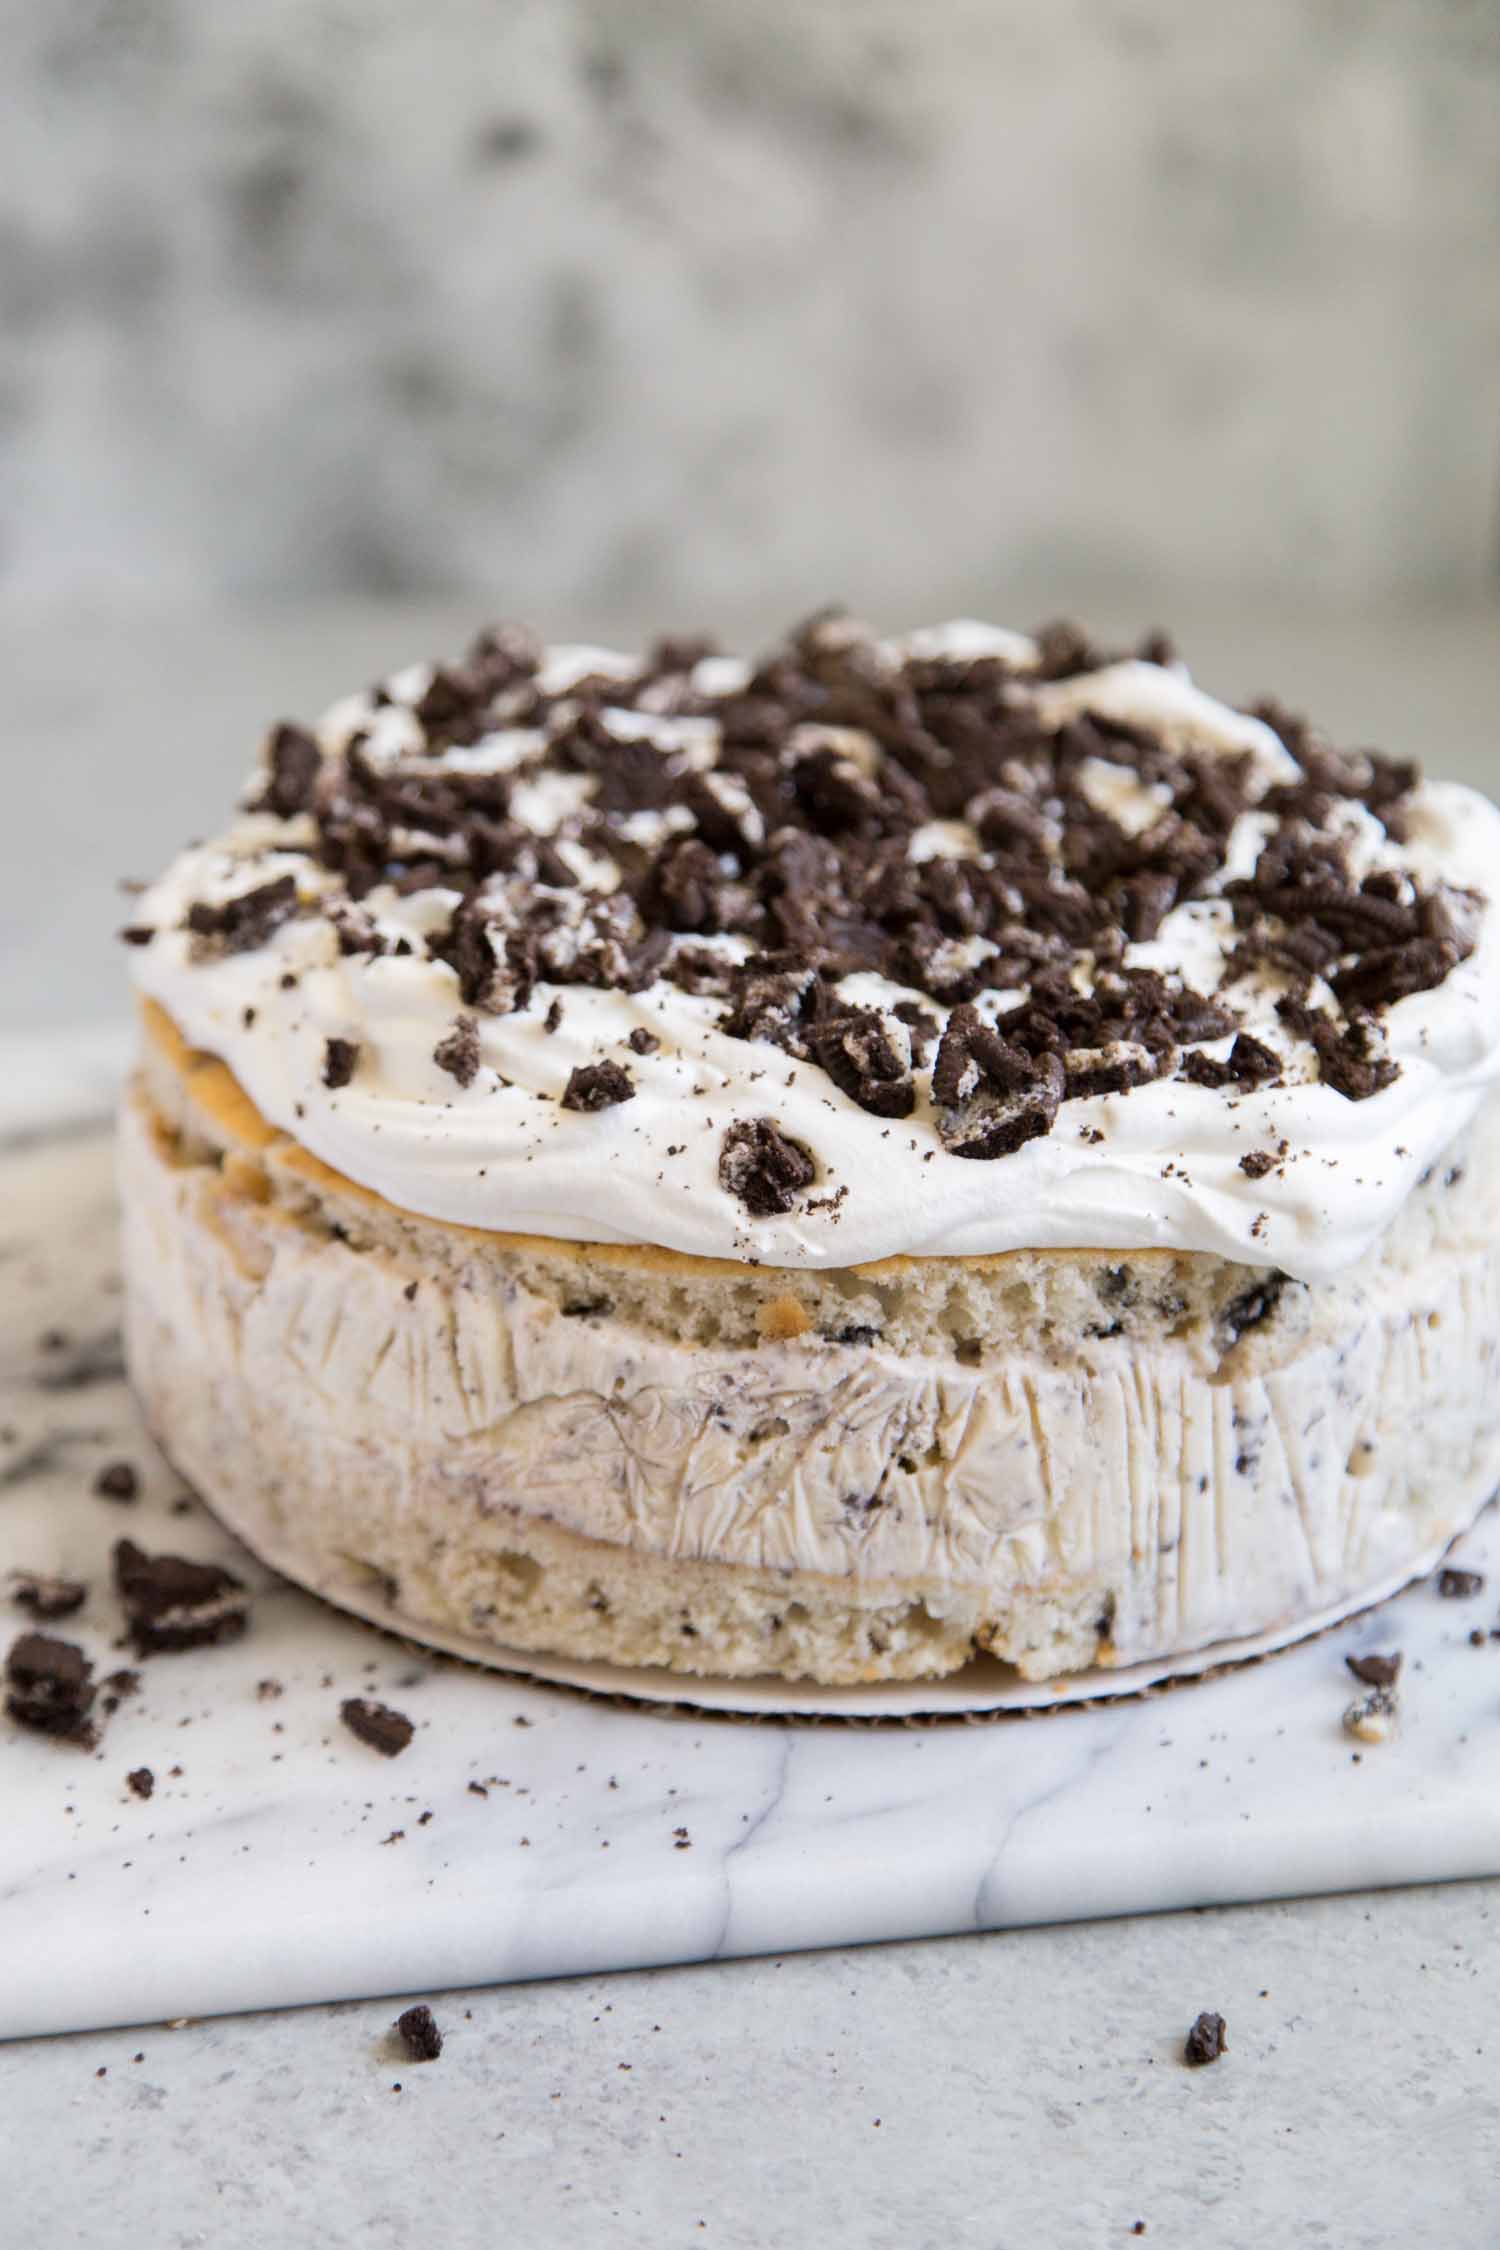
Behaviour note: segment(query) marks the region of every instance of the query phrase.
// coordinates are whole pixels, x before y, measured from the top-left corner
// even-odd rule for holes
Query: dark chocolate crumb
[[[415,1731],[412,1721],[401,1713],[377,1701],[358,1697],[346,1699],[340,1706],[340,1717],[347,1728],[360,1740],[387,1758],[397,1755],[409,1745]]]
[[[155,1785],[154,1773],[149,1767],[143,1766],[129,1772],[126,1777],[126,1785],[133,1795],[142,1800],[148,1799],[152,1796]]]
[[[82,1607],[87,1597],[87,1587],[84,1581],[18,1570],[11,1573],[12,1600],[38,1620],[55,1621],[73,1614]]]
[[[95,1478],[94,1489],[96,1494],[122,1504],[133,1502],[137,1498],[139,1487],[138,1472],[129,1461],[117,1460],[102,1467]]]
[[[1198,2067],[1216,2062],[1226,2050],[1228,2044],[1225,2020],[1221,2015],[1205,2010],[1197,2016],[1187,2036],[1184,2047],[1184,2061],[1191,2066]]]
[[[657,1052],[661,1044],[658,1036],[643,1026],[637,1026],[629,1033],[626,1043],[637,1055],[645,1056]]]
[[[46,1634],[27,1632],[12,1644],[6,1662],[6,1713],[21,1726],[86,1748],[94,1746],[95,1734],[90,1717],[96,1692],[91,1662],[77,1645]]]
[[[252,888],[217,905],[201,902],[189,905],[185,927],[208,947],[218,951],[234,953],[259,949],[298,909],[296,878],[289,874]]]
[[[318,744],[312,736],[300,727],[283,721],[273,729],[265,746],[269,777],[264,799],[264,808],[285,820],[311,808],[322,762]]]
[[[816,1166],[810,1151],[800,1142],[784,1134],[771,1118],[736,1121],[723,1135],[718,1171],[721,1186],[745,1205],[753,1217],[768,1217],[787,1213],[816,1178]]]
[[[421,2003],[407,2009],[397,2018],[396,2029],[408,2055],[416,2061],[432,2061],[438,2059],[442,2052],[443,2036],[427,2003]]]
[[[456,1079],[460,1086],[468,1087],[477,1075],[480,1065],[480,1047],[477,1023],[473,1017],[461,1014],[455,1021],[452,1030],[434,1047],[433,1058],[438,1067]]]
[[[1437,1574],[1436,1591],[1443,1599],[1469,1599],[1483,1592],[1486,1581],[1484,1575],[1477,1571],[1445,1565]]]
[[[1251,1180],[1261,1180],[1275,1168],[1277,1160],[1273,1153],[1263,1151],[1249,1151],[1239,1158],[1239,1167]]]
[[[1393,1687],[1399,1678],[1403,1662],[1402,1651],[1388,1653],[1350,1654],[1345,1657],[1346,1665],[1352,1674],[1365,1685],[1384,1688]]]
[[[594,1064],[577,1066],[571,1073],[561,1100],[561,1106],[570,1110],[592,1113],[634,1099],[636,1089],[628,1073],[621,1065],[607,1059]]]
[[[222,1565],[166,1554],[149,1556],[130,1540],[119,1540],[113,1551],[115,1582],[125,1608],[128,1633],[138,1654],[174,1652],[228,1643],[242,1636],[248,1623],[250,1596],[242,1581]]]
[[[343,1089],[351,1082],[359,1062],[361,1050],[359,1043],[338,1037],[330,1037],[326,1040],[322,1083],[331,1090]]]
[[[563,1021],[563,1006],[560,998],[554,997],[549,1006],[543,1022],[544,1032],[550,1035],[556,1033]]]

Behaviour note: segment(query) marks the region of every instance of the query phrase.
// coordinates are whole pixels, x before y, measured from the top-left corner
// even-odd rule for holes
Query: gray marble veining
[[[1500,1871],[1500,1643],[1468,1644],[1494,1621],[1500,1582],[1471,1602],[1440,1601],[1430,1585],[1291,1654],[1165,1694],[1022,1720],[909,1727],[744,1723],[581,1698],[423,1654],[326,1609],[242,1558],[257,1595],[252,1633],[226,1648],[152,1658],[90,1755],[3,1727],[7,1814],[0,1848],[0,2033],[24,2033],[456,1984],[550,1976]],[[123,1660],[106,1555],[121,1533],[150,1548],[225,1557],[233,1547],[150,1449],[119,1374],[108,1142],[90,1134],[33,1138],[0,1161],[0,1563],[84,1577],[90,1601],[67,1625],[104,1672]],[[1339,1726],[1352,1691],[1345,1650],[1403,1646],[1405,1724],[1397,1740],[1360,1751]],[[411,1748],[387,1762],[346,1733],[337,1706],[352,1693],[391,1701],[417,1723]],[[122,1455],[142,1468],[141,1496],[124,1506],[94,1493],[99,1464]],[[1478,1568],[1500,1569],[1500,1527],[1487,1518],[1467,1546]],[[131,1795],[124,1775],[145,1763],[157,1779],[149,1802]]]

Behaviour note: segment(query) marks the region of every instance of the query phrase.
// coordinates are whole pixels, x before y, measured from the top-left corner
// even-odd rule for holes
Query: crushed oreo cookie
[[[1193,1083],[1216,1089],[1231,1086],[1249,1090],[1280,1077],[1283,1065],[1276,1053],[1249,1033],[1239,1032],[1226,1059],[1218,1060],[1198,1051],[1190,1052],[1183,1060],[1181,1075]]]
[[[322,1078],[324,1086],[332,1090],[342,1089],[352,1081],[359,1062],[361,1050],[358,1043],[339,1037],[329,1037],[326,1041]]]
[[[816,1163],[804,1144],[784,1134],[771,1118],[736,1121],[722,1136],[718,1173],[721,1186],[743,1204],[752,1217],[762,1218],[782,1215],[792,1210],[816,1177]]]
[[[343,1701],[340,1706],[340,1718],[348,1730],[364,1743],[386,1757],[395,1757],[408,1746],[414,1735],[413,1722],[402,1713],[376,1700],[354,1697]]]
[[[93,1489],[98,1496],[123,1504],[129,1504],[137,1498],[139,1489],[139,1477],[134,1465],[125,1460],[117,1460],[102,1466],[95,1479]]]
[[[1347,1669],[1364,1685],[1381,1688],[1394,1688],[1399,1678],[1403,1663],[1403,1654],[1399,1651],[1387,1653],[1347,1654],[1345,1658]]]
[[[264,809],[285,820],[312,808],[322,760],[318,744],[311,734],[293,723],[283,722],[274,727],[266,743],[265,757],[269,775],[261,803]]]
[[[11,1595],[15,1604],[40,1621],[55,1621],[76,1613],[84,1605],[88,1590],[84,1582],[63,1576],[41,1574],[17,1569],[10,1574]]]
[[[209,950],[230,953],[257,950],[299,910],[296,879],[289,874],[264,883],[219,904],[196,902],[187,909],[186,929]]]
[[[113,1550],[114,1580],[125,1610],[128,1634],[137,1654],[165,1653],[225,1644],[242,1636],[249,1621],[250,1595],[240,1579],[223,1566],[168,1554],[148,1555],[131,1540],[119,1540]]]
[[[132,1795],[141,1800],[147,1800],[154,1794],[155,1778],[152,1768],[142,1766],[128,1772],[126,1776],[126,1785]]]
[[[634,1099],[636,1090],[628,1071],[613,1061],[607,1059],[594,1064],[578,1066],[571,1072],[561,1099],[561,1107],[590,1114]]]
[[[1477,1571],[1451,1566],[1445,1566],[1438,1571],[1436,1578],[1436,1592],[1443,1599],[1470,1599],[1482,1592],[1486,1582],[1484,1574]]]
[[[96,1734],[90,1718],[96,1692],[91,1662],[77,1645],[43,1633],[29,1632],[19,1637],[9,1649],[5,1670],[5,1710],[19,1726],[85,1747],[92,1747]]]
[[[416,2061],[433,2061],[440,2057],[443,2045],[443,2035],[428,2004],[421,2003],[404,2010],[396,2021],[396,2030],[408,2056]]]
[[[473,1017],[461,1015],[456,1019],[452,1029],[434,1048],[433,1059],[437,1066],[455,1079],[461,1087],[467,1088],[474,1081],[480,1067],[480,1046],[477,1023]]]
[[[1200,2067],[1217,2062],[1228,2048],[1227,2027],[1222,2014],[1204,2010],[1197,2016],[1186,2037],[1183,2053],[1184,2060],[1189,2066]]]

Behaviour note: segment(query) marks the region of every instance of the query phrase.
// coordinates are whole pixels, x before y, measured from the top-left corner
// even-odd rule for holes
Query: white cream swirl
[[[660,982],[641,992],[540,985],[524,1012],[478,1017],[482,1069],[466,1088],[436,1065],[432,1052],[460,1009],[453,971],[424,948],[457,904],[457,892],[374,890],[362,905],[387,940],[409,939],[409,953],[342,954],[324,916],[297,917],[256,950],[206,958],[182,926],[188,908],[290,872],[308,899],[338,886],[312,860],[283,846],[310,838],[312,825],[243,812],[220,839],[184,852],[139,903],[137,919],[157,932],[131,959],[136,980],[196,1044],[222,1057],[267,1118],[352,1179],[425,1216],[490,1229],[631,1244],[789,1268],[842,1267],[895,1255],[960,1255],[1074,1247],[1206,1251],[1318,1281],[1359,1259],[1500,1078],[1500,930],[1493,907],[1480,912],[1474,951],[1436,988],[1395,1002],[1383,1020],[1397,1079],[1358,1103],[1323,1083],[1276,1018],[1277,985],[1242,979],[1230,996],[1246,1028],[1286,1057],[1285,1083],[1242,1093],[1166,1078],[1126,1093],[1065,1102],[1052,1131],[996,1162],[963,1161],[944,1151],[922,1075],[914,1114],[895,1122],[861,1109],[817,1066],[717,1029],[725,1003]],[[1252,751],[1269,780],[1298,770],[1271,729],[1204,696],[1177,669],[1132,660],[1032,691],[1047,725],[1087,710],[1144,727],[1180,747]],[[1409,801],[1408,835],[1398,848],[1357,804],[1345,815],[1356,870],[1399,866],[1424,887],[1446,884],[1490,896],[1500,878],[1500,811],[1468,788],[1424,781]],[[720,1142],[732,1122],[766,1116],[815,1154],[819,1178],[800,1208],[757,1220],[719,1183]],[[1128,964],[1170,970],[1211,993],[1234,938],[1229,906],[1210,898],[1176,908],[1153,941],[1128,948]],[[319,730],[325,752],[365,729],[370,757],[398,756],[421,740],[410,710],[430,675],[420,666],[386,683],[390,704],[356,696],[334,707]],[[607,1056],[629,1067],[635,1098],[589,1115],[559,1105],[571,1070]],[[967,622],[910,636],[901,653],[1029,656],[1032,643]],[[1155,811],[1135,773],[1100,762],[1083,785],[1127,829]],[[540,737],[517,727],[445,756],[453,767],[508,769],[536,750]],[[696,765],[712,761],[712,724],[620,712],[619,727],[674,740]],[[569,810],[573,776],[544,774],[514,809],[544,833]],[[556,650],[542,678],[554,690],[585,671],[628,670],[630,661],[595,650]],[[849,1000],[885,1005],[922,996],[865,973],[842,980]],[[1232,835],[1227,874],[1253,867],[1266,822],[1252,811]],[[354,1041],[360,1056],[351,1084],[331,1090],[322,1080],[328,1039]],[[695,684],[722,693],[742,676],[727,659],[701,663]],[[912,851],[961,849],[947,823],[941,839],[913,838]],[[1240,1158],[1279,1152],[1274,1170],[1252,1178]],[[625,1044],[632,1030],[650,1031],[660,1046],[641,1055]],[[583,846],[567,842],[578,875],[590,879]]]

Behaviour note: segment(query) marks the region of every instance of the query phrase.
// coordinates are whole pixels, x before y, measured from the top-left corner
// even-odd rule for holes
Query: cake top
[[[963,622],[887,641],[828,611],[752,666],[695,641],[661,641],[646,658],[541,646],[519,629],[485,631],[460,664],[414,667],[334,706],[315,731],[277,725],[231,828],[181,856],[140,902],[129,930],[137,979],[196,1043],[223,1056],[268,1117],[348,1175],[418,1213],[474,1225],[797,1266],[842,1266],[883,1256],[1062,1247],[1203,1249],[1316,1279],[1362,1254],[1500,1072],[1500,955],[1484,889],[1500,862],[1500,814],[1481,797],[1373,752],[1341,750],[1275,705],[1238,712],[1198,692],[1161,638],[1120,656],[1059,625],[1031,638]]]

